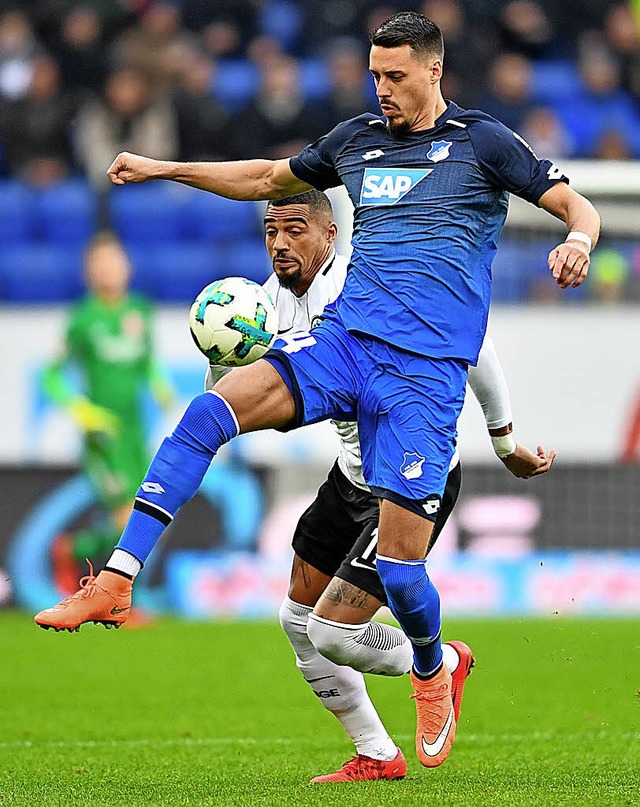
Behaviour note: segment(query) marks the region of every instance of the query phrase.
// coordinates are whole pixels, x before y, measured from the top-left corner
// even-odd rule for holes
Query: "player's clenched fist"
[[[150,179],[158,177],[158,169],[160,165],[160,161],[147,157],[126,152],[121,152],[115,159],[107,171],[109,177],[113,184],[118,185],[123,185],[130,182],[137,183],[143,182]]]
[[[548,258],[548,265],[556,281],[561,288],[566,288],[570,285],[577,287],[583,282],[587,275],[590,263],[589,249],[584,242],[567,240],[551,251]]]

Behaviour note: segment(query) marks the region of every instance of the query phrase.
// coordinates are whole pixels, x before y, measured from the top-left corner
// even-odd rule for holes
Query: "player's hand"
[[[126,152],[121,152],[115,159],[109,168],[107,174],[113,184],[118,185],[124,185],[128,183],[140,183],[154,178],[158,178],[161,162],[151,158]]]
[[[570,285],[575,288],[582,284],[587,275],[590,263],[589,251],[586,244],[581,241],[569,240],[560,244],[549,253],[548,260],[548,266],[554,278],[560,287],[564,289]]]
[[[526,447],[517,443],[516,449],[513,453],[501,459],[503,463],[512,474],[518,478],[527,479],[546,473],[550,470],[556,457],[556,453],[553,449],[546,453],[541,445],[537,445],[537,453],[535,454]]]
[[[83,430],[88,433],[100,433],[110,436],[114,436],[118,434],[121,425],[119,418],[106,408],[97,405],[85,398],[80,397],[73,400],[68,406],[68,410],[74,419]]]

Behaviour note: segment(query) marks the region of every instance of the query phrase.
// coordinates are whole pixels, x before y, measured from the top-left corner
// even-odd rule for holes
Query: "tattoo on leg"
[[[370,594],[351,584],[338,578],[333,578],[325,591],[325,596],[332,602],[338,604],[347,605],[357,609],[369,609],[369,604]]]
[[[312,584],[310,569],[311,568],[309,564],[295,555],[293,563],[291,579],[294,580],[299,576],[301,577],[305,589],[311,588]]]

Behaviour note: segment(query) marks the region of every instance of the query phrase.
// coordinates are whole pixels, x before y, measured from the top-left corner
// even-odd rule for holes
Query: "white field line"
[[[61,748],[134,748],[190,747],[217,746],[292,746],[300,744],[300,738],[278,738],[214,737],[196,738],[178,737],[161,739],[157,738],[142,738],[115,740],[24,740],[0,741],[0,749]],[[457,739],[457,744],[480,744],[547,742],[555,740],[571,742],[592,742],[596,740],[620,740],[640,742],[640,732],[621,732],[599,731],[594,733],[578,732],[558,733],[546,732],[490,734],[492,733],[460,734]],[[413,735],[401,734],[395,737],[400,742],[413,741]]]

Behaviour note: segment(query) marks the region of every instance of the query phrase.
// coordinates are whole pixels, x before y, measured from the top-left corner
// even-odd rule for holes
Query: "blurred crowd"
[[[378,108],[367,68],[368,32],[398,9],[418,9],[440,24],[446,39],[444,94],[464,107],[480,107],[521,133],[544,156],[613,159],[640,158],[640,25],[632,3],[603,0],[444,0],[371,2],[367,0],[113,0],[24,0],[18,4],[0,3],[0,176],[18,178],[40,187],[74,176],[86,176],[98,188],[105,187],[105,170],[117,152],[125,149],[161,158],[192,160],[288,156],[347,117]]]

